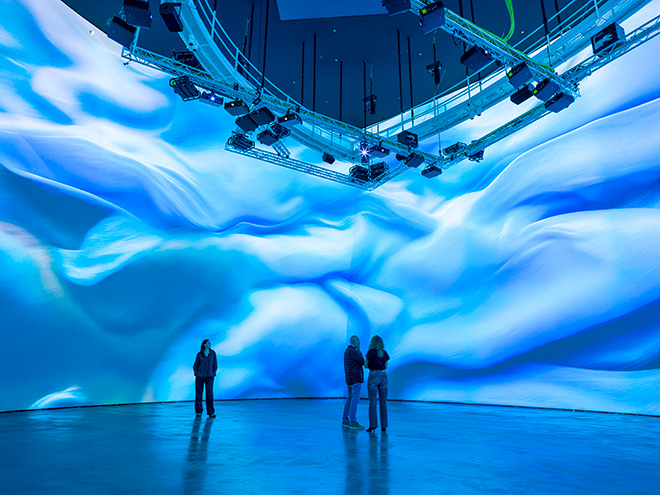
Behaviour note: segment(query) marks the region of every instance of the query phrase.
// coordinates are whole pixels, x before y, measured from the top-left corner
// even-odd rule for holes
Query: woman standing
[[[215,414],[213,398],[213,384],[217,369],[217,359],[216,354],[211,348],[210,340],[206,339],[202,342],[200,351],[197,355],[193,368],[195,379],[195,412],[197,416],[201,416],[203,409],[202,397],[204,388],[206,388],[206,404],[207,412],[210,418],[214,418]]]
[[[370,371],[368,379],[369,415],[369,428],[365,431],[370,432],[375,431],[378,423],[376,405],[377,397],[380,405],[381,430],[385,432],[388,425],[387,406],[386,402],[388,391],[388,379],[385,371],[390,358],[384,347],[383,339],[377,335],[372,337],[366,357],[366,361],[365,365]]]

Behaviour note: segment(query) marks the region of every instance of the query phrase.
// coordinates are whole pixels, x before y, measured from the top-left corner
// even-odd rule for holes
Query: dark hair
[[[200,351],[201,352],[205,351],[204,350],[204,344],[208,342],[210,343],[209,339],[204,339],[201,344]]]
[[[372,337],[369,347],[369,349],[373,349],[377,350],[377,353],[378,357],[382,357],[384,354],[384,345],[383,341],[381,337],[377,335],[376,335]]]

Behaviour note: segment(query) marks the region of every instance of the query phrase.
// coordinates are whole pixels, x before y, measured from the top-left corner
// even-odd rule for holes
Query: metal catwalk
[[[660,489],[660,418],[652,417],[498,407],[400,402],[389,402],[390,424],[387,434],[341,429],[342,400],[300,400],[217,401],[215,419],[195,417],[192,403],[148,404],[22,412],[0,414],[0,494],[25,494],[243,494],[533,494],[658,494]],[[367,403],[363,399],[358,410],[358,421],[367,423]]]

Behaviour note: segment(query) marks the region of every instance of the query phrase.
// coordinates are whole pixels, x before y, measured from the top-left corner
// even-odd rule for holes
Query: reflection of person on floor
[[[197,416],[201,416],[203,409],[202,397],[204,388],[206,389],[206,406],[209,417],[214,418],[215,414],[213,398],[213,384],[217,369],[217,359],[216,354],[211,348],[210,340],[206,339],[202,342],[200,351],[197,355],[193,368],[195,379],[195,412]]]
[[[200,429],[202,421],[200,417],[196,417],[193,424],[188,450],[187,463],[184,472],[184,495],[198,495],[204,491],[204,482],[207,466],[207,458],[210,435],[213,421],[206,421],[203,430],[200,435]]]
[[[377,335],[372,337],[366,357],[366,366],[370,371],[367,384],[369,401],[369,427],[366,432],[373,432],[377,428],[378,422],[376,404],[377,398],[380,405],[380,410],[381,430],[385,432],[388,425],[387,406],[386,402],[388,391],[388,379],[385,371],[390,358],[384,347],[383,339]]]
[[[349,345],[345,351],[344,356],[344,365],[346,382],[348,389],[347,396],[344,408],[342,422],[342,427],[356,429],[364,429],[364,427],[357,422],[356,414],[360,396],[360,392],[361,386],[364,380],[364,374],[363,370],[364,358],[360,351],[360,342],[358,336],[351,336]]]

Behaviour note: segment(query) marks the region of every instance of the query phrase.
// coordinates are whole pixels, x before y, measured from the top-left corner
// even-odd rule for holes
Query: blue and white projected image
[[[660,414],[660,90],[659,37],[645,44],[584,80],[578,100],[562,113],[550,115],[486,150],[484,162],[461,162],[432,181],[413,170],[369,193],[226,152],[223,146],[234,125],[227,112],[193,102],[183,102],[172,92],[167,75],[122,60],[120,48],[58,0],[3,2],[0,47],[0,410],[193,399],[192,363],[203,339],[210,339],[219,361],[215,398],[286,397],[336,397],[345,394],[342,357],[349,336],[357,334],[365,345],[373,334],[382,336],[390,357],[390,398],[551,407]],[[469,141],[514,117],[516,109],[507,101],[442,136],[443,142]],[[647,6],[645,16],[660,14],[659,1]]]

